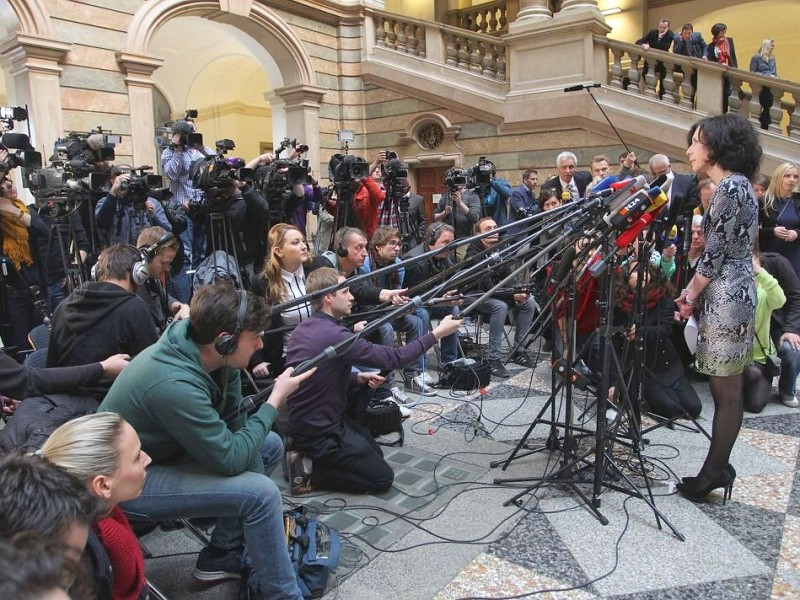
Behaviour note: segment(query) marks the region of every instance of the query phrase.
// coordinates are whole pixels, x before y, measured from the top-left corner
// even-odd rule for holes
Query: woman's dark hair
[[[727,30],[727,26],[723,23],[717,23],[712,26],[711,31],[712,37],[716,37],[717,35],[723,31]]]
[[[555,196],[554,192],[548,188],[540,189],[540,193],[537,202],[540,211],[543,212],[544,210],[544,205],[547,201]]]
[[[212,344],[219,334],[226,332],[231,333],[237,330],[237,323],[241,297],[239,292],[229,281],[219,281],[202,287],[193,296],[190,305],[190,337],[198,344]],[[251,293],[247,292],[247,308],[244,319],[239,324],[239,331],[262,331],[268,328],[270,319],[271,309],[265,298]]]
[[[762,155],[762,151],[757,133],[748,120],[737,114],[728,113],[702,119],[691,127],[688,138],[689,146],[696,131],[700,140],[709,149],[709,161],[724,169],[741,174],[750,179],[758,172]]]

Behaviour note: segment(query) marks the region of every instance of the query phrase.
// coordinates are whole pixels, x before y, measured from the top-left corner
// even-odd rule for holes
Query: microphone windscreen
[[[187,135],[190,133],[194,132],[194,128],[191,123],[184,120],[179,120],[174,123],[172,127],[173,132],[178,133],[182,135]]]
[[[571,201],[571,195],[569,191],[565,190],[561,192],[561,198],[562,202],[567,202]]]
[[[92,151],[97,151],[104,147],[105,143],[104,135],[96,133],[96,134],[89,135],[86,139],[87,144]]]
[[[14,133],[6,133],[2,135],[2,145],[10,149],[29,150],[33,150],[29,138],[26,134]]]

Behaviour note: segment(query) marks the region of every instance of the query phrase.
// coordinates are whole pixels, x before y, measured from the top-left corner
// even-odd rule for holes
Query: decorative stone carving
[[[417,129],[417,141],[422,147],[428,150],[432,150],[438,148],[442,143],[444,139],[444,130],[438,123],[430,122]]]

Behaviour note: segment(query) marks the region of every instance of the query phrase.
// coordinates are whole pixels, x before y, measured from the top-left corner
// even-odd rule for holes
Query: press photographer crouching
[[[16,185],[5,173],[0,172],[3,177],[0,181],[0,242],[2,246],[2,270],[0,274],[2,300],[0,308],[3,312],[0,322],[0,331],[5,346],[23,350],[29,347],[27,336],[31,329],[43,322],[43,310],[46,299],[41,286],[46,282],[39,254],[40,245],[47,240],[49,229],[36,212],[30,210],[18,196]]]
[[[158,226],[168,231],[172,231],[172,226],[160,202],[155,198],[149,195],[152,189],[162,190],[161,177],[145,174],[146,167],[138,169],[139,173],[131,172],[131,168],[125,165],[115,165],[110,169],[108,182],[110,186],[109,193],[99,200],[95,208],[96,225],[103,231],[109,244],[135,244],[141,230],[147,227]]]

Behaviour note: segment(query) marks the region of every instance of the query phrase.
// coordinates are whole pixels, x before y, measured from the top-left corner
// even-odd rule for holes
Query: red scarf
[[[650,310],[656,307],[667,292],[666,286],[659,286],[659,287],[646,290],[645,307],[646,310]],[[631,289],[618,303],[619,310],[629,315],[632,312],[635,299],[635,292]]]
[[[135,600],[139,598],[146,583],[144,560],[137,538],[133,532],[128,521],[120,508],[116,505],[108,516],[95,523],[93,527],[108,555],[112,568],[113,581],[112,594],[114,600]]]
[[[731,65],[730,48],[727,37],[723,37],[715,42],[715,44],[717,51],[717,59],[718,63],[726,65]]]

